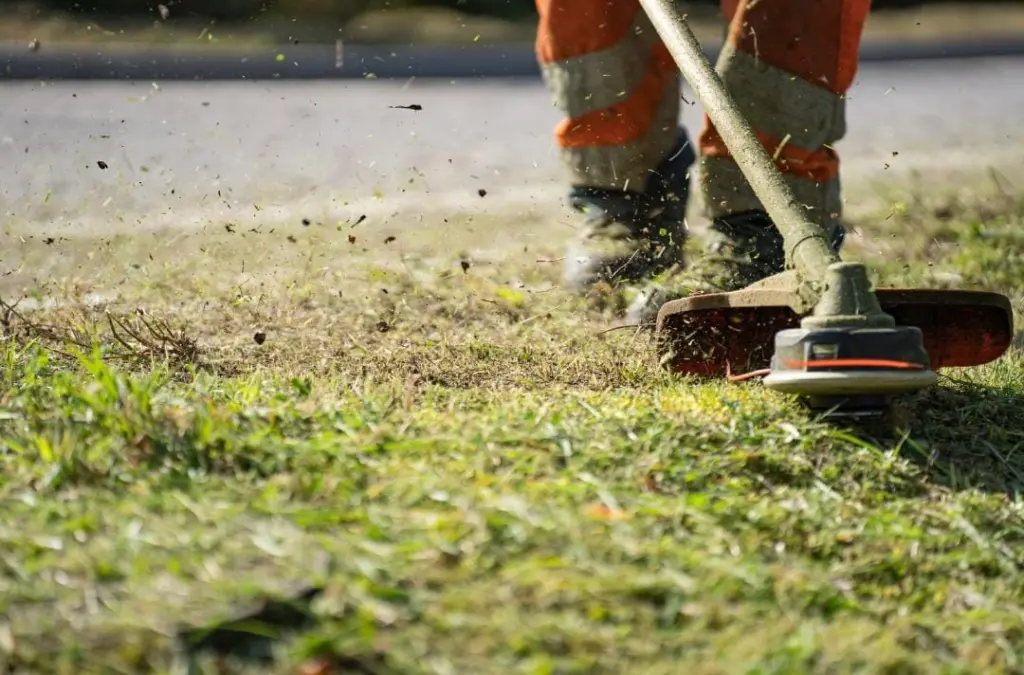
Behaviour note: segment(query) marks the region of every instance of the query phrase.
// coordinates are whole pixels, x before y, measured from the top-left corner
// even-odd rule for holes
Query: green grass
[[[898,402],[887,418],[870,425],[841,427],[816,419],[796,403],[753,384],[698,383],[658,371],[648,339],[629,330],[603,333],[611,312],[557,289],[556,243],[497,258],[478,253],[464,272],[457,254],[438,259],[436,240],[382,243],[383,234],[315,225],[259,235],[225,231],[14,243],[10,252],[21,264],[0,281],[5,300],[0,420],[0,664],[15,672],[544,673],[1010,673],[1024,669],[1023,522],[1018,495],[1024,486],[1024,358],[1017,349],[995,365],[946,375],[940,387]],[[933,205],[908,201],[891,216],[859,224],[849,255],[873,261],[882,280],[989,287],[1018,299],[1024,287],[1024,210],[1011,198]],[[19,291],[70,301],[52,309],[10,308]],[[77,302],[87,291],[117,296],[98,308]],[[453,218],[444,230],[454,237],[467,223]]]

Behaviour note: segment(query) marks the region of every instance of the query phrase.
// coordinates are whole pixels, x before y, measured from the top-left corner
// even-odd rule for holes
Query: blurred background
[[[355,43],[417,44],[482,42],[519,42],[533,40],[536,15],[533,0],[163,0],[9,0],[0,5],[0,39],[82,42],[106,41],[203,43],[207,46],[232,43],[333,42],[340,38]],[[1024,33],[1024,0],[966,2],[951,0],[875,0],[867,38],[921,40],[938,38],[1019,35]],[[718,0],[689,0],[685,3],[702,39],[721,35]]]
[[[551,136],[560,117],[541,82],[532,47],[537,27],[533,0],[0,0],[0,156],[11,159],[0,163],[0,224],[52,232],[201,227],[259,204],[259,212],[245,211],[254,228],[273,219],[294,224],[297,212],[318,223],[378,218],[405,232],[420,231],[430,209],[446,218],[459,209],[475,217],[516,218],[516,231],[562,216],[563,182]],[[1024,1],[876,0],[865,33],[862,68],[849,98],[849,136],[841,142],[849,203],[868,210],[900,176],[962,186],[968,178],[988,181],[988,170],[1023,176],[1019,112],[1024,104]],[[712,53],[721,44],[725,28],[717,0],[684,0],[693,30]],[[681,119],[695,134],[704,121],[697,104],[684,106]],[[494,244],[486,228],[480,228],[481,246]]]

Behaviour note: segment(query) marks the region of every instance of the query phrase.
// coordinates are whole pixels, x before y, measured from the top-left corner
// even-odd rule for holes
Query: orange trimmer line
[[[788,361],[784,364],[790,368],[814,368],[843,367],[888,368],[922,370],[926,367],[921,364],[895,360],[877,359],[865,359],[826,359],[806,361]]]
[[[904,361],[880,359],[822,359],[809,361],[787,361],[785,365],[789,368],[824,368],[828,367],[849,368],[891,368],[913,370],[925,369],[923,365]],[[727,365],[727,379],[731,382],[738,382],[760,377],[765,377],[771,373],[771,369],[762,369],[738,375],[731,375],[731,368]]]

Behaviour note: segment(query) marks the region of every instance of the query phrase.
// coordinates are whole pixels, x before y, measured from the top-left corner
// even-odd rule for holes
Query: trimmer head
[[[665,304],[658,316],[663,362],[676,372],[704,375],[727,374],[732,380],[762,374],[768,387],[807,398],[813,406],[856,412],[883,409],[891,394],[918,390],[935,383],[937,368],[977,366],[1000,358],[1012,339],[1012,312],[1007,297],[986,292],[885,289],[873,292],[864,265],[841,261],[823,227],[801,204],[707,58],[674,0],[639,0],[641,4],[753,190],[784,239],[787,271],[738,292],[693,297]],[[733,371],[749,371],[733,378]]]
[[[919,328],[911,326],[897,326],[890,328],[855,328],[795,329],[783,330],[775,335],[775,350],[769,374],[763,380],[767,387],[786,393],[806,397],[812,408],[837,408],[843,411],[876,411],[884,408],[892,395],[917,391],[937,382],[937,374],[931,369],[929,357],[923,345],[923,334]]]
[[[892,395],[919,390],[936,382],[939,368],[980,366],[1000,358],[1010,346],[1013,333],[1012,309],[1008,298],[998,293],[956,290],[882,289],[874,291],[883,311],[895,319],[895,327],[869,328],[843,327],[801,328],[801,315],[792,309],[792,293],[772,288],[751,288],[729,293],[700,295],[666,303],[659,312],[657,326],[662,363],[675,373],[741,379],[751,374],[763,375],[766,387],[804,397],[813,408],[826,408],[852,414],[882,410]]]

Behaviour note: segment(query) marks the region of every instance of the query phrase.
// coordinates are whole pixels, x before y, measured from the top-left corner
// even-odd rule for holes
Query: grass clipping
[[[947,373],[939,388],[899,401],[886,421],[871,427],[832,427],[756,384],[701,383],[669,377],[656,368],[648,339],[631,331],[603,332],[609,313],[558,291],[554,250],[489,262],[458,256],[443,264],[391,251],[375,263],[345,252],[352,243],[307,229],[272,240],[228,232],[110,242],[18,245],[25,267],[77,269],[58,292],[14,275],[5,278],[0,413],[0,669],[58,672],[190,672],[529,673],[618,672],[689,673],[894,672],[1019,672],[1024,644],[1022,527],[1016,495],[1024,484],[1021,358],[1017,350],[988,368]],[[991,288],[1018,298],[1024,285],[1024,218],[1015,201],[996,211],[912,203],[856,230],[850,255],[870,261],[884,282]],[[234,259],[261,257],[260,270],[232,274]],[[20,304],[11,295],[17,286],[31,291]]]

